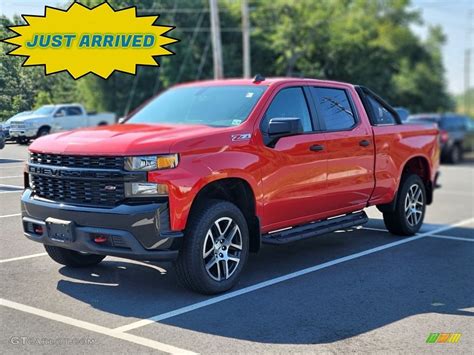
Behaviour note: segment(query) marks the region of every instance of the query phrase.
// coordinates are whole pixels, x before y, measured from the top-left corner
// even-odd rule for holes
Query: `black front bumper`
[[[169,214],[168,203],[153,203],[138,205],[123,204],[112,208],[102,208],[78,206],[51,202],[36,198],[30,189],[26,189],[22,196],[21,203],[23,227],[25,236],[34,241],[77,251],[103,255],[107,255],[139,260],[172,260],[176,259],[181,244],[183,233],[169,231]],[[72,222],[72,241],[65,242],[50,236],[46,221],[49,218]],[[98,237],[105,238],[106,242],[99,242],[93,241]]]

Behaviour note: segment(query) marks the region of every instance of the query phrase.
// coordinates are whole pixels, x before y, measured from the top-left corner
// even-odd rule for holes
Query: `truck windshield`
[[[253,108],[265,90],[265,87],[245,85],[241,86],[230,86],[223,86],[181,87],[168,90],[155,98],[142,108],[131,116],[125,123],[178,124],[201,124],[210,126],[221,127],[235,126],[240,124],[245,121]]]
[[[33,112],[36,115],[49,115],[53,112],[54,108],[55,107],[50,105],[46,105],[44,106],[43,106]]]

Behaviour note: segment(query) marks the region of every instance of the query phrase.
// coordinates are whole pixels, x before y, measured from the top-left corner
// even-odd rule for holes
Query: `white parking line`
[[[430,235],[427,237],[434,238],[445,239],[461,241],[474,242],[474,239],[470,238],[456,237],[451,236],[437,235]]]
[[[138,328],[183,314],[214,304],[233,298],[298,277],[323,269],[348,261],[385,250],[426,237],[434,233],[442,232],[474,221],[474,217],[459,222],[455,224],[441,227],[429,232],[420,234],[412,237],[403,239],[377,247],[320,264],[285,275],[265,281],[219,296],[214,297],[204,301],[193,304],[145,319],[113,329],[118,332],[123,332]]]
[[[4,194],[15,193],[21,193],[24,191],[22,190],[17,190],[13,191],[0,191],[0,194]]]
[[[20,216],[21,214],[22,213],[17,213],[17,214],[1,215],[0,218],[4,218],[13,217]]]
[[[69,325],[97,333],[144,346],[157,350],[172,354],[196,354],[196,353],[159,342],[146,338],[130,334],[114,331],[112,329],[65,316],[26,305],[3,299],[0,299],[0,305],[8,308],[13,309],[38,316],[63,323]]]
[[[6,259],[0,260],[0,263],[4,263],[8,262],[21,260],[33,258],[47,255],[47,253],[37,253],[39,254],[34,254],[18,257]]]
[[[24,176],[22,175],[15,175],[11,176],[0,176],[0,179],[4,179],[15,178],[19,178]]]

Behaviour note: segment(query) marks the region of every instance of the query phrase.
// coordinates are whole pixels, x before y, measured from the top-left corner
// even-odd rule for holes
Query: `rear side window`
[[[266,112],[263,122],[263,127],[266,127],[272,118],[277,118],[288,117],[301,118],[304,132],[310,132],[313,130],[310,116],[306,100],[303,91],[301,87],[285,88],[277,93]]]
[[[355,117],[346,93],[344,89],[325,88],[311,87],[312,92],[320,118],[324,123],[327,131],[331,131],[346,130],[351,128],[355,125],[356,121]]]
[[[392,113],[389,111],[380,103],[372,97],[371,96],[367,96],[367,98],[373,112],[373,117],[375,121],[374,123],[377,124],[397,124],[397,121]]]
[[[82,110],[78,107],[70,106],[72,107],[67,107],[66,110],[68,116],[73,116],[80,115],[82,114]]]
[[[454,116],[445,116],[447,117],[443,117],[440,123],[440,128],[441,128],[447,131],[465,130],[467,125],[466,119],[462,117]]]

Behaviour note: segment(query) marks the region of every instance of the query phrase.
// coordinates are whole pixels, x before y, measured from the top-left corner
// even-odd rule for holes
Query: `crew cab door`
[[[311,93],[321,129],[325,134],[326,141],[327,173],[327,183],[325,205],[325,211],[328,217],[353,211],[366,207],[375,185],[374,176],[374,146],[372,130],[366,117],[362,118],[357,111],[350,91],[344,87],[339,87],[335,83],[334,86],[311,87]]]
[[[87,124],[87,118],[83,111],[83,109],[79,106],[71,105],[73,106],[64,106],[59,108],[54,114],[54,119],[58,130],[70,130],[86,126]]]
[[[264,204],[264,217],[261,223],[264,230],[269,231],[315,220],[315,215],[322,213],[325,208],[323,199],[326,185],[326,139],[324,133],[319,132],[317,122],[313,120],[314,114],[312,107],[308,105],[309,97],[309,92],[307,88],[299,86],[280,89],[273,97],[261,120],[260,128],[266,142],[262,154],[265,163],[262,169],[262,180]],[[296,135],[279,138],[276,142],[269,142],[267,135],[270,119],[288,117],[301,119],[303,127],[303,133]]]

